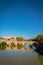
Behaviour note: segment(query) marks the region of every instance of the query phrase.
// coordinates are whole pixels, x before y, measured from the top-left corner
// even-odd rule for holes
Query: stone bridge
[[[9,41],[11,42],[7,42],[7,44],[11,45],[12,42],[16,45],[18,44],[18,43],[23,45],[27,44],[31,44],[35,43],[35,41]]]
[[[12,40],[4,39],[0,39],[0,43],[4,41],[5,42],[10,45],[11,45],[12,41],[16,46],[18,42],[19,43],[23,45],[28,44],[32,44],[36,42],[34,41],[29,40],[31,41],[24,40],[26,41],[20,41],[14,40],[10,39]]]
[[[17,43],[19,43],[23,45],[28,44],[32,44],[36,42],[34,41],[24,41],[15,43],[17,46]]]

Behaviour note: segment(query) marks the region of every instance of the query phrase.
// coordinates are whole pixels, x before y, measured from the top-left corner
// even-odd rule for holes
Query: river
[[[41,55],[40,55],[32,49],[30,51],[30,49],[26,44],[26,49],[22,48],[24,49],[17,49],[13,50],[15,49],[11,50],[0,50],[0,65],[43,65],[43,56]],[[28,48],[29,48],[29,49],[28,50]]]

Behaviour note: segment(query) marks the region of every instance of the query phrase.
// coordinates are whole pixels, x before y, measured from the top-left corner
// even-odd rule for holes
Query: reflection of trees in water
[[[32,52],[33,51],[32,46],[32,45],[27,44],[29,43],[25,43],[25,45],[20,44],[22,43],[17,43],[17,45],[16,45],[12,42],[11,41],[11,45],[7,44],[6,42],[2,42],[0,45],[0,49],[2,50],[7,49],[5,50],[9,49],[13,50],[12,49],[16,50],[15,49],[17,50],[20,49],[26,50]]]
[[[17,49],[19,49],[23,48],[23,45],[19,43],[17,43]]]
[[[2,42],[1,44],[0,42],[0,50],[5,50],[7,45],[7,43],[6,42]]]
[[[42,64],[40,65],[43,65],[43,56],[42,56],[38,54],[38,58],[40,63]]]

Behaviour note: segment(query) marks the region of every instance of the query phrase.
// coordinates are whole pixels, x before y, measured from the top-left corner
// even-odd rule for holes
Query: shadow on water
[[[43,56],[43,51],[40,51],[36,49],[37,50],[33,50],[38,53],[38,54]]]
[[[37,42],[39,43],[34,43],[33,46],[33,50],[37,52],[38,54],[43,56],[43,42]]]
[[[43,51],[34,46],[33,45],[33,50],[38,53],[38,54],[43,56]]]
[[[43,53],[38,50],[37,47],[33,46],[32,49],[40,55],[43,55]]]

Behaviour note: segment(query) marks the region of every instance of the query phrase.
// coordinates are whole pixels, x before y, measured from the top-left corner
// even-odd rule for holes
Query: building
[[[8,42],[6,43],[10,45],[12,42],[16,44],[17,44],[18,40],[17,42],[16,37],[2,37],[4,38],[0,38],[0,43],[3,42]]]

